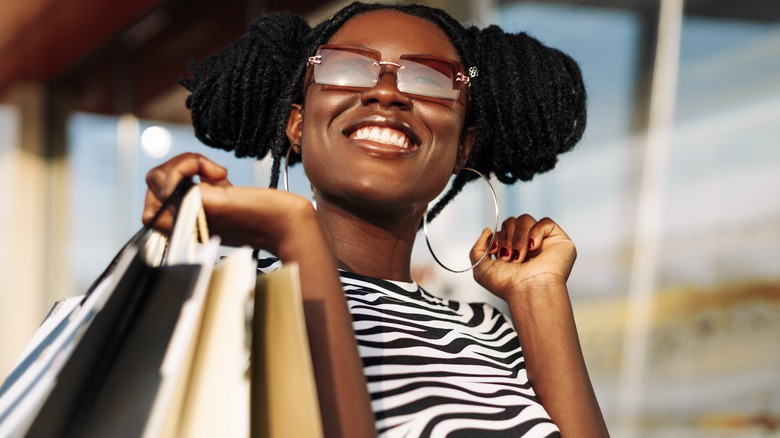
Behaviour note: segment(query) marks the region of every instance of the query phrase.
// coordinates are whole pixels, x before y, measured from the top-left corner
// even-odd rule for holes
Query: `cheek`
[[[446,188],[452,177],[457,160],[463,129],[463,112],[453,111],[449,108],[428,108],[419,112],[431,134],[432,142],[427,163],[421,171],[424,175],[423,181],[418,187],[422,196],[430,202]]]
[[[337,165],[337,157],[327,149],[329,142],[328,138],[332,133],[332,128],[333,115],[339,113],[347,103],[344,98],[335,95],[331,98],[324,98],[320,92],[314,98],[310,98],[311,92],[309,90],[306,100],[302,127],[301,150],[303,169],[310,183],[317,188],[328,187],[336,182],[338,175],[332,171]]]
[[[433,148],[438,156],[442,166],[451,172],[457,160],[463,134],[465,118],[465,113],[462,108],[453,109],[449,107],[445,110],[433,108],[428,108],[420,111],[432,136],[433,142]]]
[[[419,104],[415,109],[418,114],[436,137],[450,141],[455,138],[457,143],[459,143],[464,126],[465,120],[465,108],[457,104],[446,105],[430,104]]]
[[[327,139],[328,135],[332,134],[331,129],[335,117],[354,105],[354,97],[344,93],[331,93],[315,92],[311,90],[317,86],[310,87],[305,100],[302,130],[302,146],[317,146]]]

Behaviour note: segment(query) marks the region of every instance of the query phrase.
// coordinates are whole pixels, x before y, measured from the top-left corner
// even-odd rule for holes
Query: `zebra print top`
[[[488,304],[462,303],[438,298],[428,293],[416,284],[375,279],[340,270],[340,275],[351,314],[379,435],[387,437],[560,437],[558,429],[538,400],[526,376],[523,353],[515,330],[500,311]],[[280,266],[278,260],[260,260],[261,270],[267,272]]]

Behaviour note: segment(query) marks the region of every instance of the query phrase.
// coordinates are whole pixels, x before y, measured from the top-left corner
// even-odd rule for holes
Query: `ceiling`
[[[244,33],[251,18],[265,12],[285,9],[303,14],[324,4],[327,0],[80,0],[2,0],[0,10],[0,95],[13,84],[22,81],[35,81],[52,85],[54,89],[68,94],[70,107],[74,109],[114,114],[131,112],[142,115],[176,86],[176,78],[186,75],[187,63],[193,59],[201,59],[224,46]]]
[[[5,0],[0,7],[0,57],[3,61],[0,65],[0,89],[19,79],[47,81],[57,76],[91,53],[104,42],[116,36],[117,32],[129,26],[136,20],[159,6],[162,0],[139,0],[112,2],[101,0]]]
[[[684,0],[684,11],[686,15],[699,17],[758,22],[775,22],[780,20],[780,1],[774,0]],[[598,7],[619,9],[638,10],[647,10],[658,6],[661,0],[537,0],[536,2],[547,2]],[[499,0],[503,3],[508,3],[513,0]]]
[[[73,108],[113,114],[132,112],[141,115],[149,111],[175,87],[176,78],[185,75],[188,59],[200,59],[243,34],[251,18],[265,11],[290,10],[304,14],[329,2],[325,0],[129,0],[116,1],[96,0],[2,0],[0,11],[0,94],[17,81],[31,80],[57,85],[69,91]],[[780,1],[774,0],[687,0],[686,13],[692,15],[764,22],[777,21],[780,17]],[[628,9],[647,9],[660,0],[554,0],[559,3]]]

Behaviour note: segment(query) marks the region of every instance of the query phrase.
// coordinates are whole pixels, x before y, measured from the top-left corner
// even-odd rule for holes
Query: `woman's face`
[[[288,127],[288,135],[293,143],[302,145],[300,151],[306,173],[315,190],[318,202],[339,202],[358,207],[384,211],[412,207],[417,214],[444,189],[452,173],[465,162],[471,147],[472,130],[463,130],[467,98],[451,101],[433,101],[408,95],[399,91],[396,84],[396,67],[382,69],[377,86],[365,89],[351,89],[317,84],[309,78],[303,110],[293,109]],[[435,25],[423,19],[394,11],[375,11],[353,17],[329,40],[328,44],[360,46],[380,51],[382,61],[397,62],[402,54],[427,54],[459,61],[456,50],[442,31]]]

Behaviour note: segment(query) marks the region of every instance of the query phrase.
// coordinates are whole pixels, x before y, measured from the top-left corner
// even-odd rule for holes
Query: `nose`
[[[397,85],[397,70],[402,67],[399,64],[387,61],[379,62],[379,64],[382,68],[380,71],[379,77],[375,86],[364,90],[361,94],[361,101],[366,105],[373,103],[377,103],[383,106],[397,106],[405,108],[410,107],[412,102],[410,96],[400,91]]]

